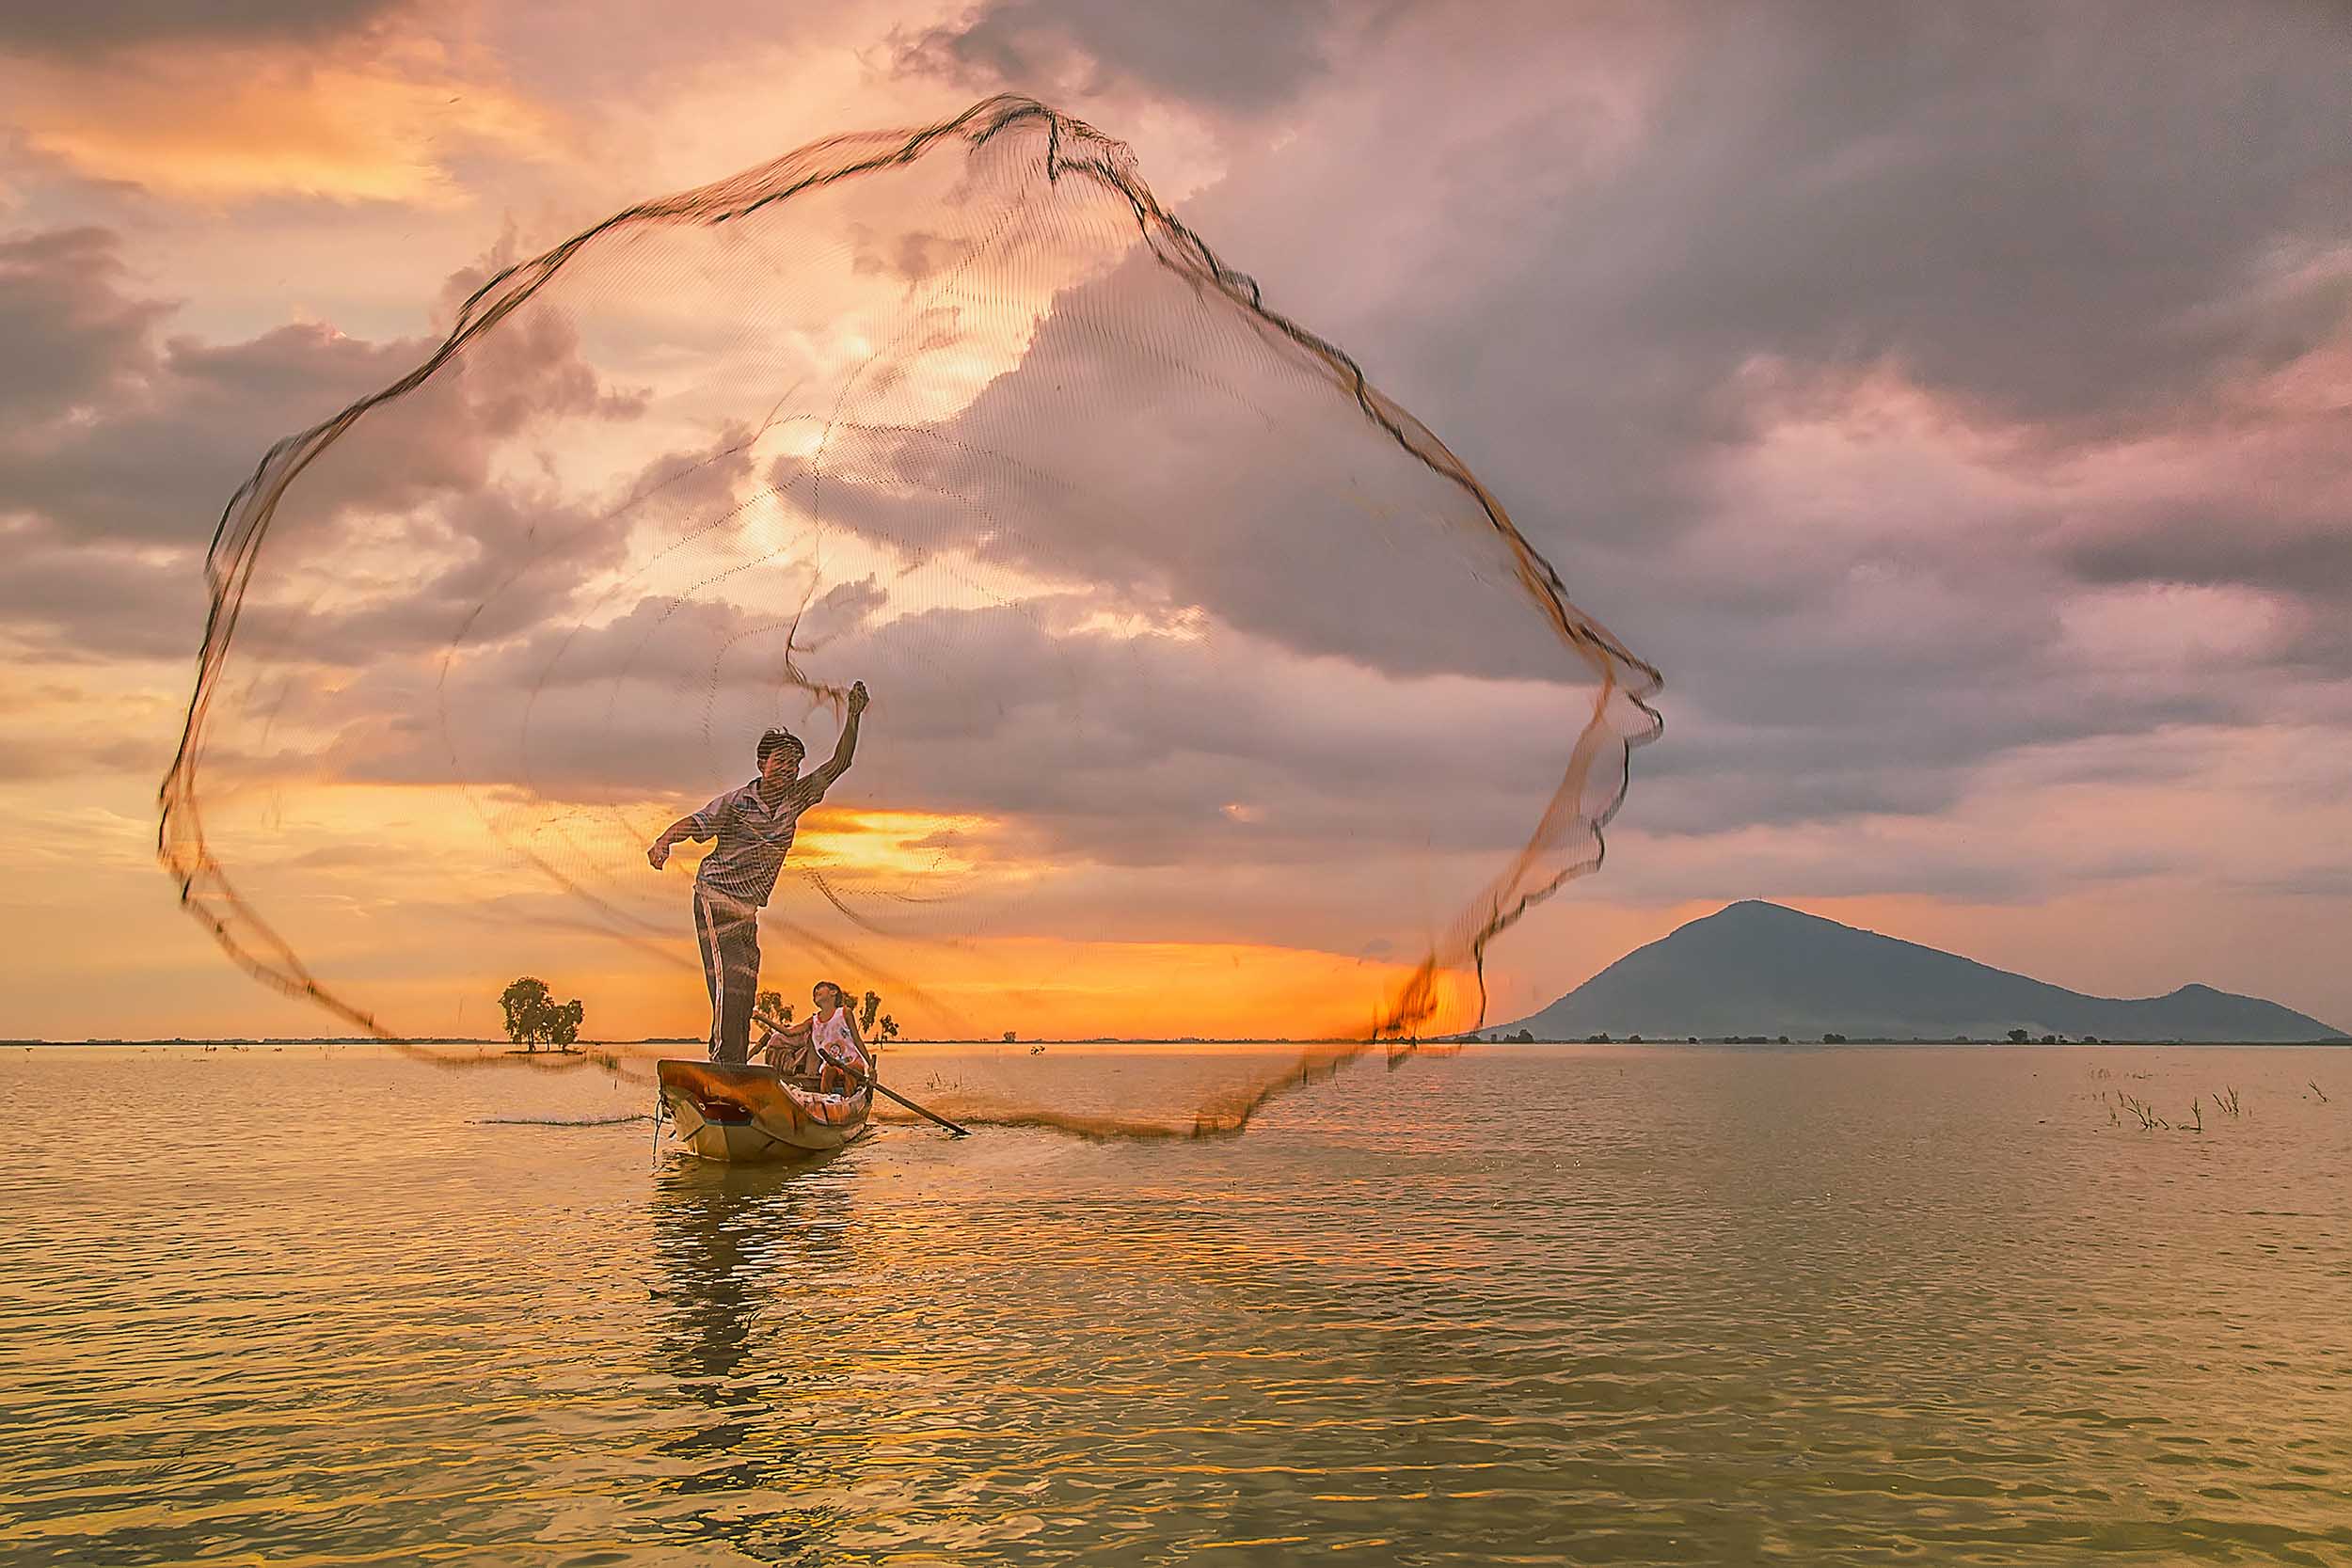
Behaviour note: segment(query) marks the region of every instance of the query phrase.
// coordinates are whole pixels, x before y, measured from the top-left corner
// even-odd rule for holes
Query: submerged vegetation
[[[2226,1085],[2223,1089],[2209,1096],[2193,1096],[2185,1119],[2177,1121],[2161,1114],[2150,1101],[2122,1090],[2102,1090],[2094,1097],[2106,1107],[2110,1125],[2123,1125],[2126,1117],[2143,1132],[2176,1131],[2196,1133],[2205,1132],[2201,1108],[2209,1097],[2219,1115],[2233,1120],[2244,1119],[2248,1112],[2238,1087]],[[2092,1073],[2093,1079],[2105,1079],[2110,1075],[2103,1069]],[[2133,1076],[2143,1079],[2151,1075],[2141,1072]]]

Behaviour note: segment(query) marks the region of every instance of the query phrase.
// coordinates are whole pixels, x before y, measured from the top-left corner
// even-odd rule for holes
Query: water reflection
[[[583,1075],[452,1078],[397,1061],[80,1053],[0,1066],[0,1101],[24,1113],[0,1202],[0,1563],[523,1561],[617,1568],[691,1562],[1277,1562],[1340,1551],[1356,1562],[2217,1562],[2352,1565],[2352,1365],[2343,1327],[2352,1242],[2352,1055],[2343,1051],[1709,1051],[1477,1050],[1427,1075],[1359,1070],[1278,1103],[1241,1139],[1135,1146],[999,1131],[963,1141],[885,1131],[827,1165],[793,1172],[674,1163],[648,1178],[642,1125],[488,1125],[483,1117],[591,1117],[632,1107]],[[93,1180],[85,1110],[94,1096],[141,1109],[149,1132]],[[2118,1082],[2176,1115],[2206,1095],[2202,1134],[2117,1126],[2102,1095]],[[2211,1097],[2233,1087],[2247,1114],[2215,1117]]]
[[[829,1284],[855,1266],[849,1233],[852,1213],[851,1184],[827,1166],[837,1155],[798,1165],[740,1166],[681,1159],[658,1177],[653,1193],[652,1233],[657,1270],[655,1350],[682,1396],[683,1430],[654,1447],[664,1462],[657,1492],[695,1500],[690,1508],[664,1512],[667,1534],[689,1541],[723,1543],[757,1561],[799,1561],[832,1535],[843,1517],[839,1502],[856,1480],[841,1453],[819,1453],[804,1440],[840,1350],[825,1342],[831,1316],[819,1309]]]

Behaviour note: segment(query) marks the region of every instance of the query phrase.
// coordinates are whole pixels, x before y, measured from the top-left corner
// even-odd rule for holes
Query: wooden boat
[[[872,1088],[863,1087],[849,1095],[821,1094],[808,1081],[788,1080],[769,1067],[724,1065],[703,1060],[665,1059],[658,1062],[660,1115],[670,1122],[672,1137],[704,1159],[739,1163],[793,1160],[840,1148],[866,1130],[872,1105]]]

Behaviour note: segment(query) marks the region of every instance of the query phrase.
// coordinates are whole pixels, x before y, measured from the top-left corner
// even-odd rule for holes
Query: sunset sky
[[[1495,1019],[1532,1012],[1631,946],[1734,898],[1767,897],[2097,994],[2149,995],[2193,980],[2352,1023],[2352,22],[2335,6],[1762,7],[988,3],[934,8],[315,3],[181,8],[101,1],[0,15],[0,1037],[314,1033],[341,1026],[251,982],[184,913],[155,859],[155,790],[177,740],[207,606],[201,561],[222,505],[267,448],[422,360],[473,285],[629,203],[724,177],[826,135],[935,122],[999,91],[1027,93],[1127,143],[1160,199],[1460,453],[1591,613],[1665,674],[1663,739],[1639,752],[1606,863],[1510,931],[1488,957]],[[1288,1034],[1310,1013],[1360,1016],[1401,948],[1365,942],[1343,916],[1397,879],[1507,854],[1535,813],[1543,683],[1433,656],[1381,689],[1295,626],[1232,620],[1214,669],[1158,667],[1111,603],[1061,607],[1125,658],[1128,729],[1099,782],[1136,808],[1109,824],[1008,784],[986,804],[948,787],[1041,753],[1028,730],[915,747],[968,716],[967,691],[879,681],[860,784],[808,827],[801,859],[915,884],[951,842],[1021,883],[1018,918],[984,897],[948,915],[914,984],[988,1032]],[[699,339],[652,300],[628,333],[527,339],[493,368],[536,445],[548,506],[580,509],[632,463],[581,432],[622,427],[649,452],[711,439],[661,377]],[[382,747],[295,814],[316,897],[401,911],[472,883],[482,827]],[[603,941],[545,895],[477,917],[533,922],[558,991],[590,999],[590,1032],[698,1034],[703,1006],[677,871],[647,895],[678,914],[672,959]],[[487,940],[440,925],[434,942],[386,942],[363,967],[444,1029],[487,1030],[498,985],[452,955]],[[449,415],[427,486],[491,473],[465,514],[493,545],[533,528],[474,404]],[[656,826],[751,769],[654,750],[598,784]],[[400,721],[396,629],[352,615],[373,662],[335,689],[341,717]],[[1291,748],[1253,792],[1180,790],[1168,745],[1245,761],[1253,733]],[[960,678],[1021,680],[1024,649],[972,629],[952,652]],[[818,591],[888,574],[882,547],[851,526]],[[1310,626],[1314,579],[1269,560],[1246,577]],[[891,654],[852,596],[826,601],[882,671]],[[993,350],[1002,358],[1068,352],[1041,316]],[[1236,735],[1144,699],[1199,689]],[[548,613],[510,626],[518,652],[575,623]]]

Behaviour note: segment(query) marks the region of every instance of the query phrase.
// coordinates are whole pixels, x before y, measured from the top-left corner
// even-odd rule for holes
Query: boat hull
[[[661,1108],[675,1143],[707,1160],[730,1163],[767,1163],[804,1158],[840,1148],[865,1131],[871,1110],[870,1088],[847,1096],[821,1095],[785,1082],[775,1070],[765,1067],[725,1065],[698,1060],[661,1060],[657,1064]]]

